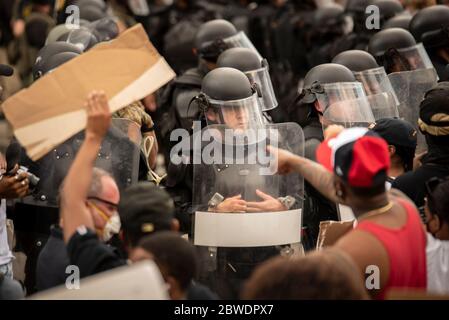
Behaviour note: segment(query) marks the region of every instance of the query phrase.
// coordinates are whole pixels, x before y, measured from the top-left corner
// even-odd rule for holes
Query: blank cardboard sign
[[[28,88],[22,90],[4,102],[3,109],[6,117],[13,127],[15,135],[26,150],[29,157],[34,160],[41,158],[49,151],[86,127],[86,114],[84,108],[84,103],[87,96],[92,90],[104,90],[108,98],[111,112],[114,112],[153,93],[176,76],[174,72],[150,42],[142,26],[139,24],[127,30],[114,40],[109,42],[101,43],[89,51],[69,61],[43,77]]]
[[[64,285],[44,291],[38,293],[29,297],[30,300],[166,300],[169,298],[164,281],[156,264],[149,260],[131,265],[113,269],[95,275],[80,279],[78,287],[72,286],[71,279],[68,273],[68,279]]]

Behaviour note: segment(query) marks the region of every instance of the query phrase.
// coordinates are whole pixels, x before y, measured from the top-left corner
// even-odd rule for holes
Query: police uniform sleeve
[[[94,232],[84,227],[80,227],[68,242],[67,249],[70,263],[78,267],[80,272],[80,276],[84,277],[125,265],[127,263],[115,254],[112,248],[100,241]]]

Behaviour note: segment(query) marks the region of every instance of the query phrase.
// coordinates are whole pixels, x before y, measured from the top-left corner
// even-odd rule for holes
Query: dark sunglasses
[[[118,209],[118,204],[113,203],[109,201],[96,197],[89,197],[86,199],[90,200],[94,200],[105,204],[115,209]]]

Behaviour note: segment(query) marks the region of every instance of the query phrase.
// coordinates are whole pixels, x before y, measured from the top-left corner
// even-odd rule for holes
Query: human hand
[[[106,134],[110,126],[111,122],[111,113],[109,107],[107,97],[103,91],[100,92],[94,91],[89,94],[86,103],[87,120],[86,131],[86,137],[92,137],[97,139],[102,140]]]
[[[263,200],[259,202],[247,202],[247,212],[269,212],[284,211],[288,209],[277,199],[259,190],[256,190],[256,194]]]
[[[28,194],[29,189],[29,185],[28,174],[24,172],[20,174],[17,174],[18,166],[17,164],[13,170],[11,175],[4,175],[0,182],[0,198],[11,199],[22,198]]]
[[[275,157],[275,161],[272,162],[278,167],[273,169],[277,169],[277,173],[283,175],[288,174],[294,171],[293,165],[294,161],[294,155],[288,151],[281,149],[276,148],[271,146],[267,146],[267,149],[269,153]]]
[[[219,204],[217,206],[215,211],[217,212],[224,213],[245,213],[247,208],[246,201],[241,199],[241,195],[238,195],[233,197],[227,198]]]

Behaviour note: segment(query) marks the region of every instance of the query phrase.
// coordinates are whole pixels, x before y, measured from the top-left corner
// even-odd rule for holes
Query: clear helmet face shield
[[[362,83],[366,94],[372,109],[373,114],[376,120],[384,118],[396,118],[399,116],[397,106],[399,105],[399,101],[396,96],[395,92],[383,67],[366,70],[360,72],[353,72],[357,80]]]
[[[400,72],[434,68],[425,48],[421,43],[411,47],[399,49],[392,49],[384,53],[381,58],[383,64],[388,73]]]
[[[265,67],[256,70],[245,72],[245,73],[252,83],[256,83],[261,92],[261,110],[264,111],[272,110],[278,106],[278,102],[276,98],[275,94],[271,80],[268,66],[264,60]]]
[[[347,82],[345,83],[335,83],[322,85],[322,92],[317,94],[316,106],[322,114],[322,119],[323,129],[326,129],[330,125],[334,124],[341,125],[346,128],[355,127],[367,127],[375,121],[368,98],[366,96],[362,84],[358,82]]]
[[[256,91],[253,95],[245,99],[238,100],[224,101],[207,98],[208,104],[208,108],[206,111],[206,120],[208,125],[218,124],[222,124],[233,130],[245,131],[245,130],[253,128],[261,128],[264,124],[263,117],[261,111],[262,107],[257,93]]]
[[[250,49],[255,53],[258,55],[259,60],[262,60],[263,58],[250,40],[245,33],[245,32],[241,31],[236,34],[236,35],[223,39],[223,41],[228,49],[233,48],[245,48]]]

